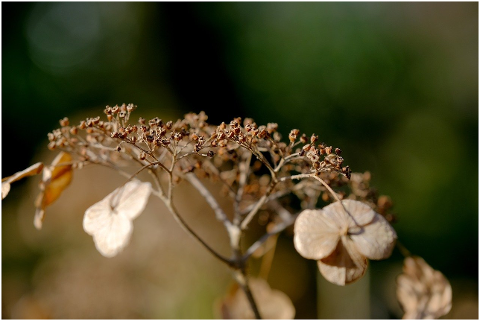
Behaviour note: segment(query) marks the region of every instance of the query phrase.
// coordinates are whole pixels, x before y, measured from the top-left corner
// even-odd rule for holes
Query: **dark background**
[[[205,110],[211,123],[226,122],[237,116],[254,118],[258,123],[277,122],[285,135],[294,127],[308,134],[315,133],[326,143],[342,148],[345,161],[355,171],[371,171],[374,185],[394,201],[398,222],[394,226],[403,244],[452,281],[454,300],[453,318],[478,317],[478,124],[478,3],[14,3],[2,2],[2,178],[38,162],[38,152],[46,149],[46,134],[58,126],[58,120],[66,116],[77,119],[101,114],[104,106],[132,102],[139,106],[137,115],[176,119],[187,112]],[[3,287],[3,317],[11,317],[10,311],[25,291],[31,290],[31,276],[43,254],[34,251],[31,257],[16,258],[10,247],[23,239],[12,239],[16,229],[15,216],[27,183],[14,184],[11,198],[3,202],[2,281],[17,277],[21,270],[20,290]],[[298,317],[316,317],[315,304],[296,303]],[[382,273],[382,262],[372,262],[371,294],[381,296],[374,278]],[[372,302],[372,317],[400,317],[395,311],[378,312]],[[401,256],[395,252],[391,261],[401,267]],[[315,283],[314,261],[309,270]]]

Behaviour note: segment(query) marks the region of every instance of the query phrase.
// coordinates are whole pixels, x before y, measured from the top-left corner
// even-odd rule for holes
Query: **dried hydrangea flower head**
[[[145,207],[151,191],[151,184],[147,182],[143,183],[137,180],[133,180],[118,188],[108,195],[102,200],[88,208],[85,213],[83,224],[84,230],[93,237],[96,247],[101,254],[106,257],[112,257],[119,253],[128,243],[133,229],[132,221],[142,212]]]
[[[335,284],[344,285],[354,282],[363,276],[367,267],[367,258],[378,260],[388,258],[391,254],[397,237],[395,231],[385,219],[362,202],[351,200],[333,203],[319,210],[304,210],[297,218],[294,229],[294,244],[297,251],[305,258],[318,260],[318,267],[323,276],[329,281]]]
[[[452,304],[452,289],[450,284],[443,274],[429,266],[422,258],[414,256],[408,257],[404,260],[403,273],[397,277],[397,297],[405,313],[403,319],[434,319],[445,315],[450,311]]]
[[[254,297],[259,307],[260,316],[264,319],[293,319],[295,315],[295,308],[289,297],[284,293],[275,289],[271,289],[269,285],[264,279],[258,278],[251,278],[249,283]],[[227,296],[221,303],[220,307],[221,317],[225,319],[253,319],[255,317],[245,294],[237,284],[234,284],[230,292]]]

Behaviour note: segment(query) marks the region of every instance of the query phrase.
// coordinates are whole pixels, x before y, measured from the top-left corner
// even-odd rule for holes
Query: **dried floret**
[[[251,278],[249,284],[251,291],[259,310],[260,316],[264,319],[293,319],[295,315],[295,309],[291,300],[286,294],[278,290],[271,289],[269,285],[264,279],[258,278]],[[221,317],[225,319],[254,319],[254,314],[252,309],[243,290],[235,283],[227,296],[221,303],[220,309],[221,311]]]
[[[452,289],[450,284],[443,274],[429,266],[422,258],[414,256],[408,257],[404,260],[403,273],[397,277],[397,297],[405,313],[403,319],[431,319],[438,318],[445,315],[450,311],[452,304]]]
[[[294,245],[298,252],[305,258],[317,260],[319,269],[323,276],[329,281],[335,284],[344,285],[354,282],[363,276],[367,267],[367,258],[378,260],[388,258],[391,254],[397,237],[395,231],[383,217],[374,211],[367,205],[361,202],[352,200],[345,200],[341,203],[337,201],[319,210],[304,210],[297,218],[294,229]]]
[[[143,183],[137,180],[133,180],[118,188],[108,195],[102,200],[86,210],[83,222],[83,228],[88,234],[92,235],[97,249],[104,257],[112,257],[119,253],[128,243],[133,229],[132,221],[142,212],[145,207],[151,191],[151,184],[147,182]]]
[[[4,199],[8,194],[10,190],[11,184],[12,183],[21,179],[25,177],[30,176],[36,175],[42,172],[44,166],[43,163],[39,162],[35,164],[34,164],[22,171],[20,171],[11,176],[2,179],[2,199]]]
[[[60,152],[50,166],[44,168],[43,173],[43,178],[40,184],[41,193],[38,196],[35,203],[37,209],[34,218],[34,224],[37,229],[41,229],[45,213],[45,208],[51,204],[57,199],[70,183],[73,177],[72,158],[70,154],[65,152]]]

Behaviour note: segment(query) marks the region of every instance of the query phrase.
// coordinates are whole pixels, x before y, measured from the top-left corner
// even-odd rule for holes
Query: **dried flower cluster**
[[[390,224],[395,218],[390,212],[392,203],[387,196],[379,196],[369,183],[370,173],[353,173],[344,163],[341,150],[320,142],[317,134],[307,135],[294,128],[289,132],[288,141],[284,142],[276,124],[258,125],[250,118],[237,118],[217,126],[208,124],[205,113],[191,113],[176,121],[164,121],[157,117],[147,120],[141,117],[135,123],[130,120],[136,105],[105,107],[106,120],[99,117],[87,118],[75,126],[66,118],[60,120],[61,127],[48,134],[48,149],[61,151],[50,166],[37,164],[2,181],[2,199],[8,193],[11,183],[23,177],[43,172],[34,223],[37,228],[41,228],[46,207],[56,200],[72,180],[73,172],[93,164],[110,168],[126,178],[126,182],[97,203],[86,210],[83,223],[84,230],[91,235],[98,251],[106,257],[116,256],[128,244],[133,228],[132,222],[144,209],[151,194],[164,202],[170,212],[184,230],[220,261],[230,267],[239,286],[223,301],[223,315],[238,318],[262,317],[273,318],[294,318],[294,309],[288,297],[270,289],[265,281],[249,278],[246,267],[251,258],[262,255],[260,249],[271,238],[294,224],[294,246],[305,258],[317,260],[320,271],[328,281],[340,285],[346,285],[362,277],[367,269],[367,259],[378,260],[388,258],[393,250],[397,236]],[[208,244],[184,220],[174,204],[173,189],[181,182],[189,183],[207,202],[229,236],[231,256],[227,258],[216,251],[214,245]],[[203,182],[205,178],[222,185],[222,194],[232,200],[233,216],[229,216]],[[255,218],[269,229],[246,249],[241,246],[241,241]],[[143,172],[149,173],[150,181],[140,182],[138,175]],[[292,203],[301,204],[297,210]],[[298,202],[289,202],[297,197]]]
[[[295,233],[294,244],[298,252],[305,258],[318,260],[319,270],[326,279],[335,284],[344,285],[355,281],[364,275],[367,267],[367,258],[378,260],[388,258],[391,254],[397,237],[395,232],[386,220],[368,206],[358,201],[346,200],[333,203],[320,210],[306,210],[300,213],[295,224]]]
[[[397,279],[397,297],[405,312],[403,319],[434,319],[445,315],[450,311],[452,304],[452,289],[450,284],[443,274],[429,266],[422,258],[413,256],[414,257],[408,257],[404,260],[403,273]]]

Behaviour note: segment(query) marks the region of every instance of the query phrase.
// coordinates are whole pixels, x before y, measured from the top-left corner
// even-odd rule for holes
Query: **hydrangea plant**
[[[249,274],[247,268],[252,257],[264,255],[261,249],[283,231],[294,225],[293,245],[302,257],[318,261],[319,272],[329,281],[340,286],[345,286],[359,279],[365,274],[369,259],[376,260],[388,259],[398,241],[392,225],[396,217],[391,213],[392,202],[388,196],[379,195],[370,186],[370,173],[353,173],[345,163],[341,150],[319,141],[318,135],[301,134],[297,128],[291,130],[286,141],[282,140],[276,123],[258,126],[253,119],[235,118],[227,124],[210,125],[204,112],[187,114],[183,119],[165,122],[157,117],[147,120],[141,117],[135,123],[130,120],[136,105],[105,107],[106,120],[99,117],[88,118],[73,126],[66,117],[60,121],[61,127],[48,134],[48,149],[60,152],[50,165],[39,163],[2,180],[2,199],[6,197],[13,182],[26,177],[43,173],[34,220],[35,227],[41,229],[46,210],[70,184],[74,173],[86,166],[105,166],[126,178],[124,183],[85,211],[82,228],[91,236],[98,251],[107,258],[118,255],[128,244],[134,226],[133,222],[143,211],[151,195],[162,200],[180,226],[209,252],[231,270],[237,285],[231,288],[219,304],[222,318],[293,318],[296,310],[287,295],[270,287],[266,281]],[[404,273],[398,277],[397,295],[407,318],[432,318],[444,315],[451,309],[451,286],[444,276],[430,267],[420,258],[412,256],[402,247],[405,258]],[[231,252],[228,257],[221,254],[197,234],[194,227],[188,224],[177,209],[172,190],[182,181],[187,181],[204,198],[228,234]],[[265,233],[245,249],[241,243],[258,212],[268,213]],[[216,199],[223,196],[230,197],[233,211],[230,217]],[[210,180],[222,186],[222,196],[215,195],[205,186],[205,180]],[[143,172],[148,172],[150,179],[142,182],[138,175]],[[128,172],[125,164],[137,166],[136,172]],[[298,199],[299,209],[292,203]]]

